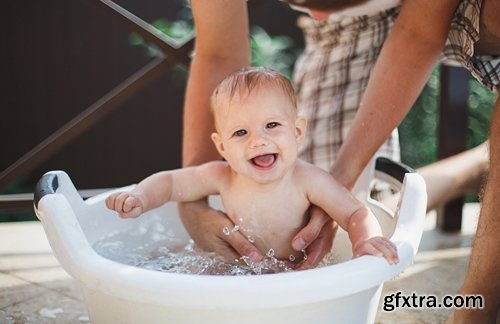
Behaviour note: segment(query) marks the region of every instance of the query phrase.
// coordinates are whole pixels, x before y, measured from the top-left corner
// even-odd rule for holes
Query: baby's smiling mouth
[[[278,154],[274,153],[270,153],[272,154],[265,154],[257,156],[251,159],[251,163],[255,166],[259,168],[265,169],[270,168],[274,165],[277,160]]]

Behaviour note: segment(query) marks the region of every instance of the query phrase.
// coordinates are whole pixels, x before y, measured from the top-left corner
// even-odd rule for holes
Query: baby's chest
[[[254,195],[247,197],[243,197],[239,195],[232,195],[223,198],[224,205],[227,214],[235,224],[246,227],[250,227],[257,230],[263,230],[271,228],[276,229],[280,228],[284,229],[288,228],[295,229],[303,226],[309,203],[304,197],[292,194],[272,196],[266,195]]]

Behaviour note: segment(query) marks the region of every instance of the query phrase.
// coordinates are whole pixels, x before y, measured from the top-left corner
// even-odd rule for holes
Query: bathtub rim
[[[412,261],[419,245],[425,214],[425,184],[419,175],[413,173],[405,175],[404,190],[412,191],[407,195],[403,195],[398,211],[400,215],[396,231],[391,239],[397,244],[400,261],[398,265],[389,265],[385,259],[371,256],[364,256],[357,259],[330,266],[297,272],[270,274],[259,276],[209,276],[210,280],[206,280],[208,276],[164,273],[121,264],[104,258],[97,254],[86,241],[85,235],[78,223],[74,209],[85,209],[83,199],[74,206],[68,200],[76,199],[74,195],[62,193],[57,189],[55,193],[45,195],[39,199],[36,211],[43,224],[51,245],[58,260],[66,271],[88,289],[97,291],[120,298],[159,305],[188,308],[194,307],[208,309],[256,309],[286,307],[301,304],[315,303],[358,293],[377,286],[401,273]],[[52,171],[58,176],[61,187],[70,186],[76,191],[68,175],[62,171]],[[63,217],[46,217],[47,214],[66,215]],[[421,215],[420,219],[410,219],[413,214]],[[416,229],[420,234],[414,235],[410,228]],[[409,194],[418,201],[408,201]],[[215,290],[220,297],[212,297]],[[359,278],[365,278],[362,284]],[[198,297],[193,301],[193,294]]]
[[[53,239],[50,242],[58,260],[66,271],[82,285],[89,290],[136,302],[172,307],[212,309],[261,309],[296,306],[302,304],[311,304],[355,294],[377,286],[399,274],[411,262],[414,250],[406,242],[396,242],[401,262],[397,265],[390,266],[383,258],[367,256],[334,265],[297,272],[270,274],[259,276],[207,276],[184,274],[174,274],[139,268],[119,263],[105,258],[96,253],[88,244],[84,247],[79,244],[68,247],[60,246],[66,244]],[[67,234],[74,239],[81,235],[80,239],[85,239],[83,232],[78,234],[80,228],[75,228],[76,232]],[[45,198],[39,202],[42,209],[45,202]],[[358,278],[366,278],[362,283]],[[68,254],[67,249],[74,250]],[[218,297],[214,299],[214,292]]]

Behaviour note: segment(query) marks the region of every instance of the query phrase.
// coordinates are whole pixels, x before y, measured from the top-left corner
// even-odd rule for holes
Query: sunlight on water
[[[195,246],[194,241],[179,243],[172,230],[167,230],[159,221],[143,224],[131,231],[111,233],[94,244],[93,248],[104,257],[117,262],[146,269],[165,272],[205,275],[243,275],[262,274],[293,271],[284,261],[279,260],[274,257],[274,250],[270,249],[263,261],[256,263],[252,262],[248,257],[242,257],[233,263],[228,263],[214,253],[205,252]],[[336,263],[336,256],[330,252],[319,266],[330,265]],[[224,234],[229,235],[239,228],[223,228]],[[308,257],[304,253],[304,258]]]

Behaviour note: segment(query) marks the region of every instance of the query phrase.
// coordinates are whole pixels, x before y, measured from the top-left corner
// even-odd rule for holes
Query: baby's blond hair
[[[222,106],[230,104],[231,101],[237,94],[240,100],[250,95],[255,90],[268,86],[276,87],[284,93],[290,100],[294,108],[296,109],[296,100],[295,91],[290,81],[282,74],[277,71],[270,68],[260,67],[247,67],[234,72],[220,82],[213,92],[211,98],[211,107],[214,114],[216,108]]]

